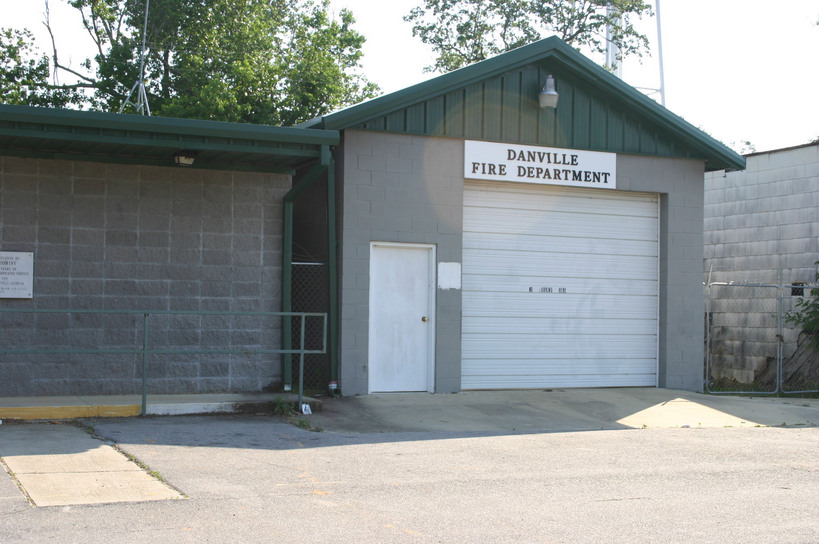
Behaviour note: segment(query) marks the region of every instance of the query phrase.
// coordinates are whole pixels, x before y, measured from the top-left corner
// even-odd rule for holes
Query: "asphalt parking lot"
[[[819,541],[819,461],[819,429],[811,425],[642,428],[562,431],[536,430],[369,430],[360,433],[332,427],[332,417],[326,418],[323,432],[309,431],[276,417],[249,415],[86,420],[101,444],[114,444],[184,497],[166,500],[41,507],[31,506],[12,477],[0,477],[0,542],[367,542],[773,542],[814,543]],[[48,433],[64,425],[38,423],[37,432]],[[14,425],[0,425],[0,452],[3,441]],[[800,406],[809,415],[819,408],[813,400]]]

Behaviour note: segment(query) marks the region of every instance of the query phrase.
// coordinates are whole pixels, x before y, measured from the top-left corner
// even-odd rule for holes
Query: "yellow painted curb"
[[[83,406],[44,406],[22,407],[0,407],[0,419],[20,419],[25,420],[48,419],[69,419],[95,417],[128,417],[140,415],[141,405],[85,405]]]

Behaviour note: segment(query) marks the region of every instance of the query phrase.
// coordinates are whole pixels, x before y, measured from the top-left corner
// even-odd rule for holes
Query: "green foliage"
[[[277,396],[274,400],[272,404],[272,411],[274,415],[282,417],[290,417],[295,416],[296,412],[293,401],[286,401],[279,396]]]
[[[617,29],[611,41],[619,47],[621,56],[639,55],[648,50],[648,39],[636,31],[630,21],[632,17],[652,14],[650,6],[642,0],[424,0],[424,6],[414,8],[403,20],[413,23],[413,34],[432,47],[438,56],[434,65],[426,70],[447,72],[533,42],[553,34],[576,47],[586,46],[595,52],[604,52],[606,48],[606,27],[616,22],[616,16],[608,15],[606,7],[610,5],[622,14],[623,24]]]
[[[819,352],[819,289],[815,288],[808,291],[808,295],[796,301],[796,306],[795,310],[786,314],[785,318],[787,322],[795,325],[801,327],[804,332],[809,334],[809,342],[814,351]],[[819,273],[817,273],[816,280],[819,280]],[[819,265],[819,262],[814,263]]]
[[[39,53],[34,45],[31,32],[27,30],[0,29],[0,103],[16,105],[28,105],[50,107],[60,107],[81,102],[82,96],[72,90],[49,84],[50,67],[48,57]]]
[[[338,21],[328,15],[330,0],[151,0],[145,33],[144,84],[151,113],[155,115],[274,125],[291,125],[374,96],[378,89],[358,74],[364,38],[353,29],[354,17],[348,10],[342,10]],[[137,100],[130,92],[140,77],[140,62],[145,21],[145,0],[65,0],[81,13],[84,27],[96,46],[96,56],[86,64],[88,72],[81,73],[59,63],[55,52],[55,69],[72,74],[84,86],[94,88],[91,106],[108,111],[118,111],[122,105]]]

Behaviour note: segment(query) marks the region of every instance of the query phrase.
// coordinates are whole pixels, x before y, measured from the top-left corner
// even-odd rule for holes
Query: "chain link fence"
[[[798,301],[811,301],[811,289],[803,285],[720,283],[706,285],[706,315],[705,332],[706,346],[705,377],[706,389],[712,393],[751,393],[762,394],[819,392],[819,330],[801,325],[792,318],[801,312],[804,305]]]
[[[325,313],[329,312],[328,267],[325,263],[300,262],[292,264],[292,312],[306,312]],[[306,355],[304,363],[304,389],[306,395],[326,394],[330,376],[330,363],[328,353]],[[308,320],[305,324],[305,349],[311,349],[322,344],[324,335],[323,322],[316,320]],[[294,384],[299,383],[299,357],[291,354],[290,359]],[[301,333],[299,321],[292,320],[292,345],[298,345]]]

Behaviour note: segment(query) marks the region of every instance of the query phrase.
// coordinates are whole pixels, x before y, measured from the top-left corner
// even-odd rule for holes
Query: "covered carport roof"
[[[304,128],[282,127],[196,120],[5,105],[0,105],[0,155],[65,160],[74,160],[160,166],[174,166],[174,155],[181,152],[195,157],[194,168],[294,174],[297,169],[318,161],[326,164],[330,147],[339,144],[339,131]]]

